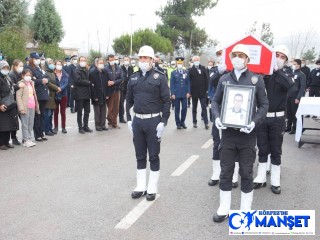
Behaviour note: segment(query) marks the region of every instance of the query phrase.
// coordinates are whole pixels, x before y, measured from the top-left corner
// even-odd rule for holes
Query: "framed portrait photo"
[[[224,94],[221,109],[221,121],[223,125],[227,127],[240,128],[244,127],[250,124],[252,120],[252,113],[253,103],[255,92],[255,86],[249,86],[226,84],[224,90]]]

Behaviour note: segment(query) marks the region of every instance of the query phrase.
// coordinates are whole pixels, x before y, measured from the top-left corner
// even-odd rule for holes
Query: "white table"
[[[301,137],[302,133],[306,130],[320,130],[319,128],[303,128],[303,124],[302,121],[303,115],[311,115],[320,116],[320,97],[302,97],[300,101],[298,109],[296,115],[297,120],[296,129],[295,140],[300,144],[297,146],[301,147],[304,143],[312,143],[310,142],[305,142],[301,141]]]

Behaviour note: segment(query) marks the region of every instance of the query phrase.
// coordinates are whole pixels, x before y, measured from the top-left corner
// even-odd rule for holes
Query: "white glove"
[[[129,121],[127,122],[128,128],[133,135],[132,125],[132,121]]]
[[[215,123],[215,127],[216,125],[217,129],[222,130],[227,128],[224,126],[223,125],[220,119],[221,118],[216,118]]]
[[[223,74],[226,70],[226,65],[224,64],[220,64],[217,66],[219,74]]]
[[[255,123],[252,121],[250,124],[245,127],[240,129],[240,132],[243,132],[248,134],[252,132],[255,126]]]
[[[157,129],[157,134],[156,134],[158,138],[161,138],[163,132],[165,127],[163,122],[160,122],[157,126],[156,131]]]

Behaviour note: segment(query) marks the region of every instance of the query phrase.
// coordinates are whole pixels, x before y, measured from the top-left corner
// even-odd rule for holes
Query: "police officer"
[[[139,65],[140,71],[136,72],[130,77],[127,90],[126,105],[126,110],[129,130],[133,133],[133,139],[137,161],[137,185],[130,197],[135,199],[147,194],[146,199],[151,202],[155,199],[157,191],[160,171],[160,161],[159,157],[161,137],[170,115],[170,94],[166,76],[161,72],[152,67],[152,61],[154,57],[154,50],[149,46],[144,46],[140,48],[138,55],[139,57]],[[146,178],[147,150],[149,152],[150,170],[149,181],[147,188]],[[134,116],[132,121],[130,111],[133,106]]]
[[[185,121],[187,112],[187,100],[190,94],[190,82],[187,70],[183,69],[184,58],[182,57],[177,57],[176,60],[177,65],[177,69],[173,71],[172,70],[170,84],[171,98],[174,102],[175,108],[175,118],[177,129],[186,129]],[[181,106],[181,119],[180,116],[180,104]]]
[[[282,148],[283,136],[285,128],[285,118],[286,100],[288,89],[292,87],[293,83],[289,76],[283,71],[283,67],[288,60],[289,49],[283,45],[275,46],[276,56],[276,69],[272,75],[263,77],[269,102],[269,108],[266,119],[264,121],[257,129],[257,144],[259,151],[259,162],[257,175],[254,181],[254,189],[258,189],[266,186],[266,178],[268,154],[270,151],[271,155],[271,189],[273,193],[278,194],[281,192],[280,183],[280,171]]]
[[[253,198],[253,166],[255,159],[256,134],[254,130],[255,126],[260,124],[265,117],[268,109],[268,100],[266,96],[265,87],[262,79],[257,75],[247,69],[247,63],[250,61],[249,56],[249,51],[246,45],[240,44],[236,44],[232,50],[229,56],[233,65],[233,70],[220,78],[212,104],[212,110],[215,117],[215,123],[217,128],[223,130],[220,147],[221,168],[220,181],[220,205],[216,213],[213,217],[213,221],[218,222],[222,222],[228,215],[231,203],[232,178],[235,162],[238,156],[239,161],[241,180],[241,205],[240,209],[246,211],[250,211]],[[252,120],[250,124],[240,129],[228,128],[222,125],[220,118],[220,108],[222,101],[224,90],[226,84],[242,85],[255,87],[255,92],[253,97]]]
[[[286,132],[289,132],[289,134],[295,134],[296,130],[296,122],[297,120],[295,116],[297,111],[300,100],[304,95],[304,94],[306,87],[306,78],[305,74],[301,71],[301,60],[299,59],[294,59],[293,66],[292,64],[293,74],[292,81],[294,82],[294,86],[290,88],[288,92],[287,105],[287,125]]]
[[[309,76],[309,79],[307,79],[307,86],[309,90],[309,97],[320,97],[320,60],[319,58],[316,62],[316,66],[311,72]],[[311,118],[316,118],[316,116],[314,116]],[[305,117],[310,117],[309,115]]]

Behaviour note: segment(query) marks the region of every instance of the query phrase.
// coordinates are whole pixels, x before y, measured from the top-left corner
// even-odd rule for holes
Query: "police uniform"
[[[137,163],[137,176],[138,182],[137,187],[132,194],[136,192],[145,192],[146,188],[146,178],[147,152],[149,152],[150,170],[149,182],[147,192],[149,194],[157,194],[157,183],[159,178],[160,162],[159,155],[161,138],[157,138],[157,127],[160,122],[164,123],[166,126],[170,113],[170,94],[166,76],[161,72],[153,68],[146,72],[144,77],[141,70],[131,75],[128,83],[126,101],[126,111],[128,124],[132,121],[133,142],[135,148]],[[133,120],[130,111],[131,107],[133,107]],[[142,195],[137,196],[131,195],[133,199],[139,197]]]
[[[259,151],[259,163],[257,176],[254,180],[254,189],[266,186],[266,177],[268,154],[271,153],[271,188],[274,193],[280,193],[280,169],[283,137],[285,128],[285,119],[286,99],[288,90],[293,86],[293,83],[289,77],[283,70],[278,70],[270,76],[265,76],[264,81],[267,93],[269,104],[268,112],[266,118],[262,124],[257,127],[257,144]]]
[[[173,99],[175,108],[175,117],[176,125],[178,129],[182,129],[180,128],[186,129],[185,121],[187,112],[187,94],[190,94],[190,80],[188,75],[188,71],[184,69],[177,69],[173,71],[172,70],[171,77],[170,86],[171,96],[175,95],[175,99]],[[176,58],[177,63],[183,63],[184,58]],[[180,116],[180,105],[181,107],[181,119]]]
[[[239,160],[241,183],[241,210],[250,210],[253,197],[253,166],[256,155],[255,145],[256,147],[256,134],[254,129],[249,133],[245,133],[233,128],[227,128],[222,131],[222,135],[220,147],[220,163],[221,167],[220,182],[220,206],[213,220],[220,223],[228,214],[231,204],[232,178],[235,164],[235,160]],[[252,121],[256,126],[260,124],[265,117],[268,110],[268,100],[266,96],[265,88],[263,80],[257,75],[247,69],[241,71],[238,81],[234,70],[222,76],[218,84],[216,92],[212,102],[212,110],[216,120],[220,117],[220,109],[226,84],[242,85],[249,86],[255,86],[255,90],[253,102]]]

